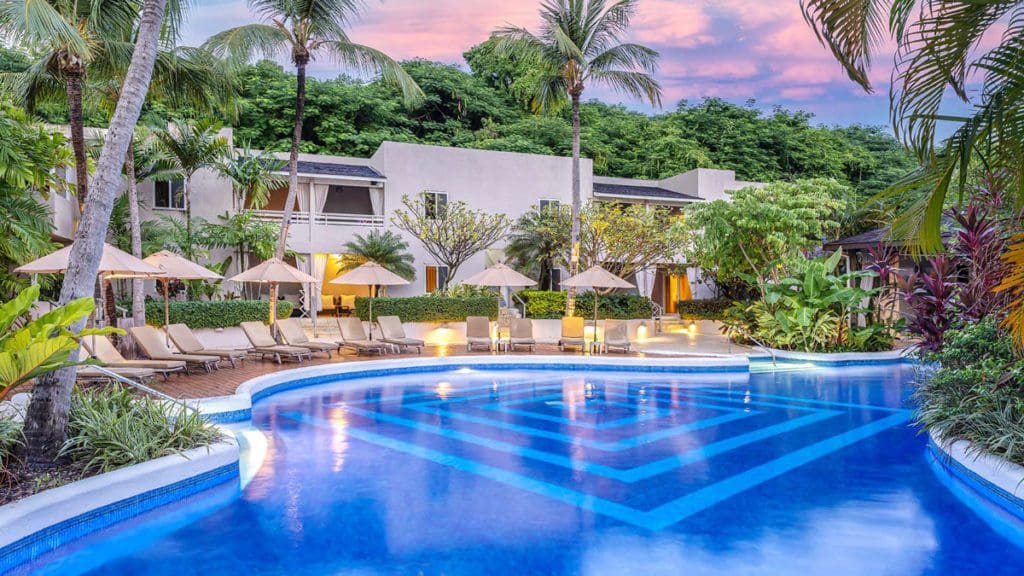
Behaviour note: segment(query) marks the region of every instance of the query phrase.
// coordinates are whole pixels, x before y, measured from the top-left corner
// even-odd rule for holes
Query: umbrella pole
[[[598,320],[598,302],[599,304],[598,294],[595,287],[594,292],[594,326],[593,339],[591,347],[592,351],[596,346],[597,342]]]
[[[275,282],[270,282],[269,301],[269,324],[271,329],[271,333],[276,336],[276,327],[277,305],[276,299],[272,297],[275,295]]]
[[[373,308],[374,292],[374,288],[371,284],[370,288],[369,299],[369,339],[373,341]]]
[[[162,279],[164,287],[164,320],[165,342],[168,346],[170,343],[168,327],[169,327],[169,278]]]

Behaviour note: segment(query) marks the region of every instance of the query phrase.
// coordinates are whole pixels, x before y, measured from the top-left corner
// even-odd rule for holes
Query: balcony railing
[[[384,225],[384,215],[366,214],[326,213],[317,213],[313,219],[313,223],[319,225],[343,226],[378,227]],[[256,216],[264,220],[281,220],[284,213],[280,211],[260,210],[254,212]],[[310,220],[310,212],[294,211],[292,217],[292,224],[308,224]]]

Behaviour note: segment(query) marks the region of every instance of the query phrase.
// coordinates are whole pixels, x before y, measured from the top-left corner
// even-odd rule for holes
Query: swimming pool
[[[244,488],[221,486],[77,541],[15,572],[21,574],[488,574],[499,575],[554,574],[1019,574],[1024,561],[1024,526],[992,527],[967,499],[958,499],[931,469],[925,438],[911,428],[905,399],[913,372],[908,365],[754,373],[680,374],[601,371],[463,370],[348,380],[276,394],[253,406],[253,424],[262,434],[262,465]]]

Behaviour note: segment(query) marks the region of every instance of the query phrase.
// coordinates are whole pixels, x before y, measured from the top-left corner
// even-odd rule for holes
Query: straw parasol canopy
[[[470,277],[463,281],[464,284],[480,286],[499,287],[523,287],[536,285],[537,282],[502,263],[498,263]]]
[[[292,283],[301,284],[318,283],[317,279],[277,258],[271,258],[258,265],[230,278],[229,281],[260,283],[268,284],[272,286],[283,283]],[[276,301],[271,300],[270,305],[270,316],[269,321],[272,326],[276,324]]]
[[[175,253],[164,250],[146,257],[143,261],[162,270],[165,274],[160,279],[163,283],[165,318],[164,326],[166,331],[169,324],[169,279],[188,280],[221,280],[222,276]]]
[[[100,264],[98,272],[105,275],[128,278],[152,278],[161,277],[165,274],[163,270],[109,244],[104,243]],[[72,244],[43,257],[15,269],[15,272],[29,275],[42,274],[63,274],[68,268]]]
[[[370,286],[369,313],[370,329],[369,338],[373,338],[373,300],[376,286],[401,285],[406,285],[410,282],[373,261],[367,262],[346,273],[339,276],[328,283],[335,284],[364,285]]]
[[[589,288],[594,289],[594,340],[596,343],[597,337],[598,299],[597,288],[620,288],[624,289],[633,288],[634,285],[619,277],[611,273],[599,266],[595,265],[583,272],[561,282],[561,286],[581,288]]]

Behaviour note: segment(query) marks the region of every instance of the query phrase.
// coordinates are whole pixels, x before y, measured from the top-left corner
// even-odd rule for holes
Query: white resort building
[[[343,244],[374,229],[388,229],[406,235],[391,223],[391,215],[401,206],[404,195],[426,194],[436,202],[463,201],[474,209],[506,214],[513,221],[536,205],[571,202],[571,158],[391,142],[384,142],[370,159],[302,154],[299,163],[299,193],[289,237],[289,248],[301,256],[295,264],[322,280],[322,295],[308,299],[296,288],[285,296],[304,308],[314,303],[331,305],[338,297],[365,295],[366,287],[329,284],[337,274]],[[697,169],[658,181],[594,176],[592,160],[582,159],[581,171],[584,200],[642,204],[680,209],[690,203],[728,198],[731,191],[761,183],[738,181],[730,170]],[[651,262],[649,269],[634,282],[666,312],[673,312],[679,299],[714,297],[713,288],[701,284],[698,271],[691,268],[685,276],[671,273],[674,262]],[[215,223],[219,217],[237,210],[230,182],[211,169],[201,170],[192,177],[192,215]],[[184,217],[182,182],[143,182],[139,187],[143,221],[161,216]],[[405,237],[415,258],[416,278],[407,286],[389,287],[389,296],[421,295],[442,287],[447,271],[434,262],[416,238]],[[58,241],[71,241],[77,215],[76,203],[71,197],[52,195],[49,202],[55,214]],[[504,258],[501,242],[473,258],[458,271],[457,282]],[[276,190],[259,214],[269,220],[281,219],[288,189]],[[557,270],[553,281],[555,290],[560,275]],[[237,271],[238,263],[233,263],[229,275]],[[231,141],[231,129],[222,132]],[[225,285],[225,290],[236,291],[236,287]]]

